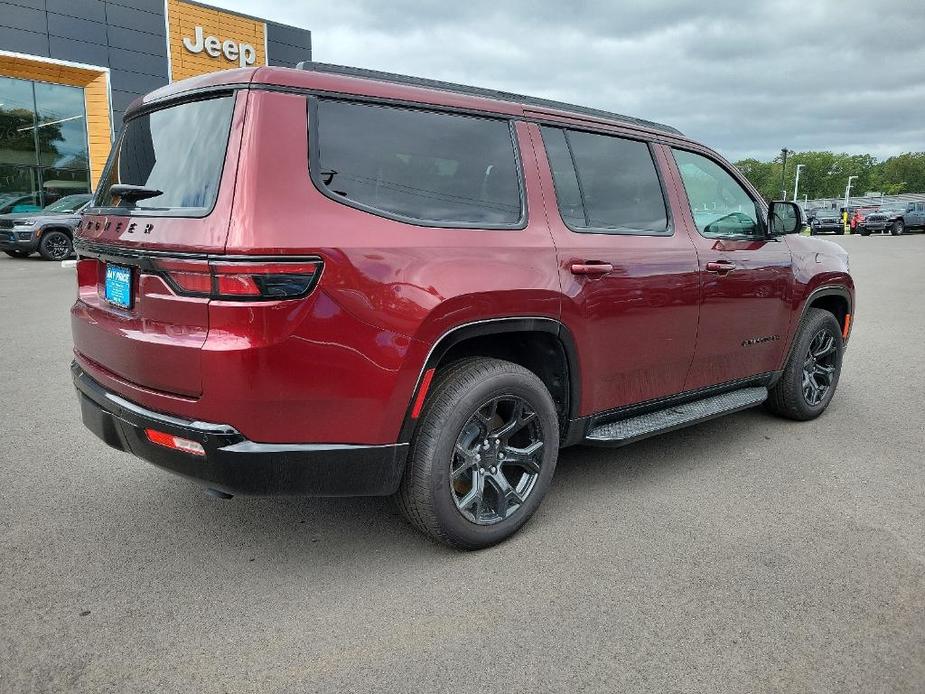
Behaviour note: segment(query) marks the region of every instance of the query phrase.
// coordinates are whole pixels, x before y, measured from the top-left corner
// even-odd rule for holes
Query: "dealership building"
[[[64,195],[90,191],[99,178],[126,108],[134,99],[169,82],[209,72],[241,66],[275,65],[290,66],[311,58],[311,32],[187,0],[0,0],[0,212],[19,211],[47,204]]]

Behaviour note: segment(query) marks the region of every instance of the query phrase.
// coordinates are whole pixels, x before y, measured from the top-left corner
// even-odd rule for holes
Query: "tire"
[[[822,309],[810,308],[806,312],[794,341],[789,358],[780,379],[770,392],[767,402],[768,409],[779,416],[800,421],[810,420],[819,416],[827,407],[835,393],[841,369],[844,347],[840,325],[833,314]],[[810,369],[814,374],[811,382],[816,386],[827,384],[821,393],[804,379]],[[812,347],[814,356],[809,353]]]
[[[817,230],[811,226],[810,235],[813,236],[817,235]]]
[[[26,258],[32,254],[28,251],[20,250],[5,250],[4,253],[9,256],[13,258],[21,259]]]
[[[871,232],[869,230],[862,228],[859,232],[860,235],[864,237],[870,236]]]
[[[843,227],[834,232],[837,235],[844,235],[844,229]]]
[[[905,225],[903,220],[899,219],[894,221],[890,229],[891,235],[897,236],[903,234],[905,230]]]
[[[558,456],[559,428],[555,406],[547,388],[535,374],[517,364],[492,358],[470,358],[455,362],[438,372],[412,440],[405,472],[396,497],[397,504],[410,523],[432,538],[455,548],[471,550],[488,547],[509,538],[530,519],[549,488]],[[500,431],[504,426],[517,427],[506,435]],[[500,495],[501,487],[506,487],[508,494]]]
[[[42,257],[48,260],[58,261],[66,259],[72,255],[73,251],[73,246],[71,238],[65,233],[61,231],[53,230],[43,233],[39,246],[39,251]]]

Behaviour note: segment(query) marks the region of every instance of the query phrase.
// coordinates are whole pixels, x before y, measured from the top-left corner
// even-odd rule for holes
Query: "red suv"
[[[535,511],[551,483],[559,448],[576,444],[614,446],[766,402],[772,411],[792,419],[811,420],[826,408],[836,388],[855,298],[846,253],[834,243],[802,236],[800,209],[789,202],[766,204],[736,169],[715,153],[667,126],[566,104],[382,73],[310,64],[301,69],[264,68],[228,71],[174,83],[132,104],[92,204],[77,234],[78,298],[72,309],[75,378],[85,425],[109,445],[201,482],[214,494],[394,495],[412,524],[448,544],[469,549],[490,545],[514,533]]]

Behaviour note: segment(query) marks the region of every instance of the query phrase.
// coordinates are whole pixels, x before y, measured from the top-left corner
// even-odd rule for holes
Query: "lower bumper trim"
[[[72,376],[79,395],[83,423],[100,439],[115,449],[131,453],[160,467],[229,494],[256,495],[362,496],[390,495],[397,490],[404,468],[408,444],[377,445],[323,444],[266,444],[250,441],[230,426],[188,421],[148,410],[111,393],[85,373],[77,364],[72,364]],[[145,434],[147,427],[202,443],[206,456],[196,456],[152,443]]]

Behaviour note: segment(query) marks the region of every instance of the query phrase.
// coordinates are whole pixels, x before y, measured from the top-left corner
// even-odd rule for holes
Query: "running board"
[[[759,405],[768,398],[768,389],[764,387],[748,387],[726,393],[636,416],[595,426],[588,432],[583,443],[592,445],[611,446],[623,445],[646,437],[684,427]]]

